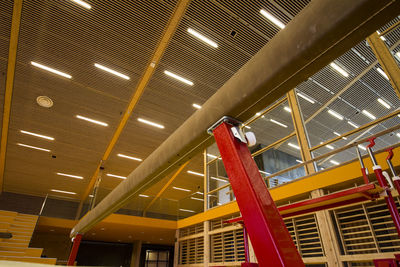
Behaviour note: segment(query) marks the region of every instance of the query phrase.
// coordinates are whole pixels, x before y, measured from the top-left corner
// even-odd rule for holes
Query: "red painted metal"
[[[75,262],[79,247],[81,242],[82,236],[81,234],[77,234],[74,239],[73,242],[73,244],[68,261],[67,266],[73,266]]]
[[[364,183],[366,184],[370,183],[368,176],[366,172],[366,168],[361,168],[361,170],[363,177]]]
[[[396,260],[394,259],[375,259],[374,262],[375,267],[397,267],[399,266]]]
[[[213,133],[234,193],[251,241],[260,266],[300,266],[305,266],[270,194],[265,183],[258,170],[258,168],[251,155],[246,143],[241,142],[234,137],[231,131],[232,126],[226,122],[223,122],[214,129]]]

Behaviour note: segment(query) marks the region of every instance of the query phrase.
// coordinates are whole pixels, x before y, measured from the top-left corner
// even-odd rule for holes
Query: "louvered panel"
[[[205,230],[204,229],[203,223],[201,223],[187,227],[179,229],[179,235],[180,237],[184,237],[196,234],[201,233]]]
[[[234,214],[220,218],[213,220],[210,221],[210,231],[226,227],[231,226],[231,224],[227,224],[223,223],[225,221],[229,219],[235,218],[240,216],[240,214],[238,213],[236,213]]]
[[[182,241],[179,242],[179,263],[182,264],[194,264],[203,263],[204,257],[204,238],[202,237],[196,237],[198,238],[189,239]]]
[[[302,257],[318,257],[324,255],[318,227],[316,219],[314,214],[305,216],[292,219],[293,220],[297,238],[298,238],[298,248],[300,253]]]
[[[220,233],[210,235],[211,262],[215,263],[220,262],[231,262],[244,261],[244,249],[243,232],[242,228],[237,230],[227,231]]]
[[[365,266],[366,267],[375,267],[375,265],[372,261],[370,262],[347,262],[348,266],[351,267]]]

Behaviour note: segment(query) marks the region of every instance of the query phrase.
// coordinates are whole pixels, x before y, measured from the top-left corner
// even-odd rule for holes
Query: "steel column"
[[[383,40],[381,40],[378,34],[375,32],[367,38],[367,40],[374,53],[387,76],[398,97],[400,98],[400,70],[393,56],[387,47]]]
[[[264,181],[261,176],[248,148],[247,144],[235,139],[231,131],[232,125],[224,122],[212,130],[217,144],[227,173],[247,230],[260,266],[304,266],[304,264],[271,196]]]
[[[82,236],[82,234],[77,234],[73,240],[73,244],[68,261],[67,266],[73,266],[75,262],[75,261],[78,251],[81,242]]]

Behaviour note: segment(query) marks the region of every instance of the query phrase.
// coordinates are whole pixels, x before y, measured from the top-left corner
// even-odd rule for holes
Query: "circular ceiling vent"
[[[36,99],[36,101],[40,107],[41,106],[47,108],[49,108],[53,106],[53,100],[46,96],[38,96]]]

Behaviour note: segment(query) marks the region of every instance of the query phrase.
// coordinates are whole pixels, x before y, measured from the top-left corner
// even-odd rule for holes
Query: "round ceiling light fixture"
[[[47,96],[38,96],[36,99],[37,104],[42,107],[49,108],[53,106],[53,102],[52,99],[51,99]]]

